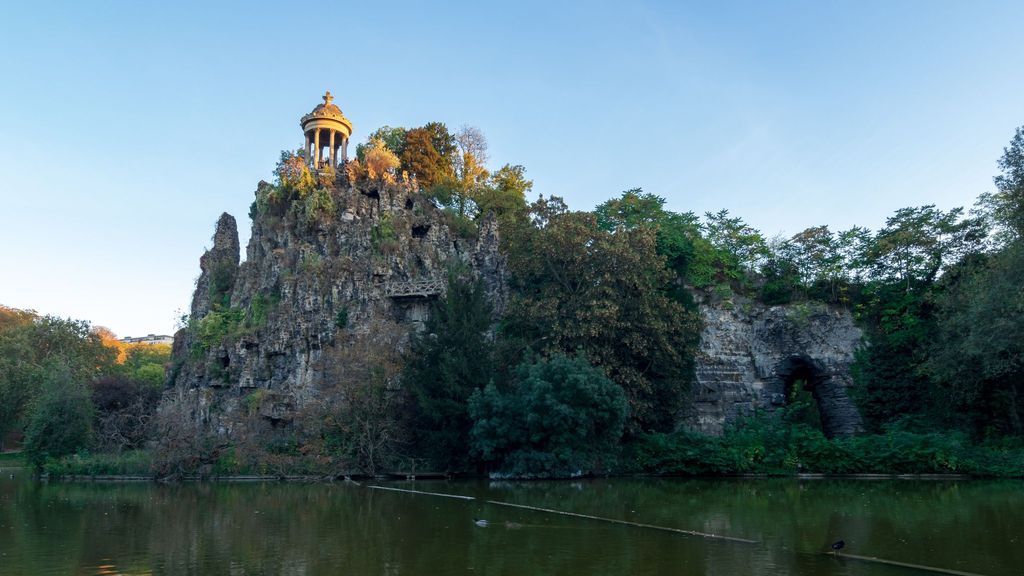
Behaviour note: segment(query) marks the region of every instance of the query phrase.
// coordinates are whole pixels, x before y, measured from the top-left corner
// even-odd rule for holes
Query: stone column
[[[342,150],[342,160],[343,162],[347,162],[348,157],[347,156],[348,137],[343,137]]]
[[[333,169],[337,164],[337,149],[335,145],[335,131],[331,129],[330,134],[330,164]]]
[[[306,159],[308,165],[312,162],[313,143],[310,136],[307,132],[304,136],[305,141],[305,145]]]
[[[320,136],[319,132],[321,131],[317,128],[314,135],[315,148],[314,169],[319,168],[321,156]]]

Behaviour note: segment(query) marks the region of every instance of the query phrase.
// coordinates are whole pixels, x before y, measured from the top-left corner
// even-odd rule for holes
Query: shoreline
[[[483,475],[411,475],[405,476],[396,474],[374,475],[355,474],[336,477],[309,475],[273,475],[187,476],[175,479],[161,479],[150,476],[136,475],[85,475],[79,474],[55,476],[43,474],[38,479],[45,482],[75,482],[126,483],[149,482],[163,484],[198,483],[247,483],[270,482],[318,484],[344,483],[369,480],[383,482],[475,480],[487,480],[499,482],[577,482],[581,480],[606,479],[701,479],[706,480],[761,479],[826,480],[913,480],[922,481],[977,480],[1024,480],[1024,477],[1006,478],[964,474],[886,474],[876,473],[854,474],[830,474],[803,473],[786,475],[748,474],[703,476],[634,474],[567,478],[493,478]],[[26,468],[26,466],[13,466],[10,468]]]

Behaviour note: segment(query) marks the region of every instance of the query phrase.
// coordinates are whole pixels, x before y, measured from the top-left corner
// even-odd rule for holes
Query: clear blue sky
[[[669,209],[700,212],[725,208],[772,236],[816,225],[877,227],[898,207],[935,203],[943,208],[971,204],[977,194],[991,189],[996,160],[1024,117],[1024,2],[629,2],[572,4],[548,1],[493,6],[486,2],[237,3],[191,2],[5,2],[0,13],[0,231],[0,303],[93,321],[123,336],[171,332],[177,310],[187,309],[200,257],[223,210],[238,217],[244,243],[248,237],[247,210],[259,179],[269,179],[280,149],[301,147],[299,120],[329,88],[356,128],[355,141],[381,125],[416,126],[433,120],[479,126],[489,139],[493,166],[509,162],[525,165],[538,193],[563,196],[572,208],[587,209],[634,186],[667,198]]]

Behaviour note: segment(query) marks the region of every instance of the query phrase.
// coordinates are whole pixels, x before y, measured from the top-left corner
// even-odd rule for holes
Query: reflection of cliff
[[[1017,481],[882,481],[766,479],[706,480],[609,480],[484,484],[464,482],[417,483],[417,488],[681,528],[734,535],[759,540],[753,545],[723,542],[459,500],[370,490],[350,484],[188,484],[173,486],[150,484],[35,484],[24,478],[0,480],[0,574],[93,574],[101,563],[125,573],[186,574],[465,574],[847,574],[850,567],[822,553],[832,538],[845,538],[852,553],[994,575],[1019,573],[1024,554],[1011,540],[1024,522],[1024,504]],[[472,517],[490,518],[497,526],[481,529],[472,524]],[[890,573],[858,563],[859,574]],[[512,531],[500,525],[507,520],[525,525]]]
[[[293,206],[256,208],[245,262],[240,263],[236,224],[226,213],[218,220],[213,247],[203,256],[191,311],[191,329],[179,331],[174,341],[174,368],[164,402],[181,401],[198,427],[230,435],[245,413],[258,413],[267,424],[287,424],[312,399],[322,392],[326,353],[345,341],[338,336],[364,333],[373,322],[388,321],[412,330],[424,320],[431,300],[441,294],[448,269],[454,266],[482,279],[499,311],[505,301],[504,264],[498,253],[497,225],[483,220],[476,238],[460,238],[449,229],[445,215],[429,200],[404,183],[392,184],[371,181],[349,184],[343,176],[328,190],[334,209],[314,218]],[[261,182],[257,195],[259,205],[273,192],[270,186]]]
[[[700,306],[704,327],[696,362],[691,411],[685,422],[688,427],[707,433],[720,433],[725,423],[758,410],[770,410],[788,403],[790,388],[799,381],[816,399],[825,434],[830,437],[852,434],[861,428],[861,418],[848,393],[852,380],[849,371],[862,336],[849,312],[813,303],[771,307],[738,297],[730,301]]]

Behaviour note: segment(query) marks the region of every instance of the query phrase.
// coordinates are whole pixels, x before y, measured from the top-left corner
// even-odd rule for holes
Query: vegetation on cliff
[[[152,415],[154,364],[130,350],[122,358],[83,323],[6,310],[0,319],[0,428],[26,430],[26,447],[35,463],[97,447],[128,453],[156,435],[167,450],[157,453],[156,468],[166,474],[255,471],[282,474],[299,470],[325,474],[423,467],[445,471],[487,471],[515,475],[558,475],[615,470],[678,473],[901,472],[954,472],[1019,475],[1024,433],[1024,353],[1020,338],[1024,317],[1024,130],[1019,128],[1000,160],[995,193],[983,195],[971,211],[924,206],[898,209],[881,229],[812,227],[787,238],[770,238],[725,211],[700,215],[667,211],[664,199],[634,188],[587,212],[570,210],[557,196],[526,202],[532,185],[519,165],[488,172],[486,140],[473,128],[451,134],[442,123],[412,129],[382,128],[373,134],[341,172],[309,170],[302,154],[282,153],[274,184],[261,184],[251,215],[260,227],[286,222],[314,236],[342,217],[341,182],[367,197],[400,188],[431,204],[457,238],[472,239],[492,217],[499,222],[510,293],[506,305],[496,310],[472,270],[450,266],[446,291],[434,301],[421,330],[406,341],[403,328],[380,317],[372,325],[345,301],[331,302],[322,366],[324,390],[292,419],[280,417],[282,399],[266,388],[246,391],[239,402],[255,433],[229,441],[173,428],[189,418],[168,408],[161,422],[120,420],[128,412]],[[854,314],[867,336],[855,366],[855,394],[869,433],[855,438],[825,440],[812,403],[795,391],[785,409],[740,420],[718,439],[674,429],[685,406],[701,329],[692,291],[719,305],[729,307],[737,294],[770,305],[843,307]],[[268,317],[277,314],[282,291],[334,275],[343,265],[309,249],[286,267],[290,285],[262,286],[253,298],[231,299],[235,271],[204,267],[206,308],[187,324],[190,352],[210,382],[228,386],[232,375],[217,350],[259,337]],[[366,239],[375,263],[400,250],[397,233],[417,224],[378,214]],[[57,430],[55,420],[77,424]]]

